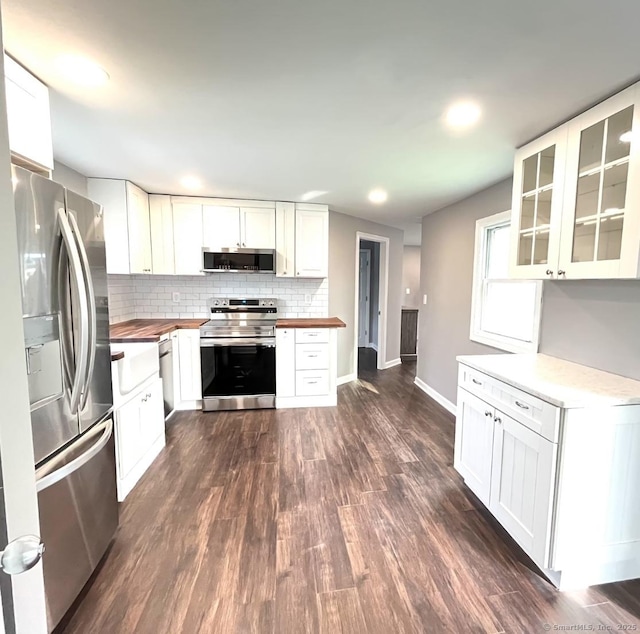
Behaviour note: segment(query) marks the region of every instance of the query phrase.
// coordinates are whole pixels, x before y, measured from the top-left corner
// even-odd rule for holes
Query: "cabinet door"
[[[268,249],[275,249],[276,233],[276,214],[274,209],[250,208],[241,208],[241,246],[245,248]]]
[[[633,86],[570,121],[562,236],[560,255],[560,269],[566,279],[623,278],[637,278],[640,247],[640,181],[637,177],[640,172],[640,143],[637,137],[640,132],[640,105],[638,101],[639,87]]]
[[[277,202],[276,208],[276,277],[294,277],[295,268],[295,204],[291,203]]]
[[[189,203],[173,203],[173,212],[174,255],[175,263],[175,273],[179,275],[202,275],[203,219],[201,205]]]
[[[143,417],[141,411],[143,404],[141,395],[135,397],[129,402],[118,409],[115,414],[118,475],[120,479],[125,478],[143,455],[141,422]]]
[[[151,231],[152,270],[154,274],[166,275],[175,273],[173,223],[173,216],[170,196],[162,195],[149,195],[149,211]]]
[[[494,409],[483,401],[462,389],[458,389],[457,410],[455,433],[454,464],[455,469],[463,476],[465,483],[478,497],[488,507],[490,497],[494,434]]]
[[[12,152],[51,171],[54,167],[53,158],[51,126],[48,88],[34,76],[12,59],[5,55],[4,60],[6,100],[9,140],[10,148]]]
[[[296,238],[295,245],[296,277],[326,278],[328,274],[328,210],[310,210],[311,205],[306,206],[296,205]]]
[[[180,396],[182,401],[196,401],[202,399],[200,348],[199,330],[185,330],[178,330],[178,359],[180,375]]]
[[[134,274],[147,274],[152,272],[151,235],[148,194],[133,184],[127,181],[126,188],[127,220],[128,224],[130,272]]]
[[[142,398],[141,419],[143,446],[145,452],[153,445],[164,432],[164,411],[162,387],[162,382],[159,378],[150,387],[145,390]]]
[[[296,395],[296,353],[295,334],[293,329],[276,329],[276,397],[292,397]]]
[[[495,433],[493,445],[493,467],[489,508],[491,512],[532,559],[541,567],[548,567],[553,490],[555,475],[557,446],[501,412],[495,411]]]
[[[213,205],[204,205],[202,213],[203,215],[203,225],[204,241],[203,246],[216,249],[221,248],[233,248],[241,246],[240,228],[240,207]]]
[[[563,195],[568,129],[566,125],[547,134],[517,151],[515,156],[511,233],[510,277],[529,279],[551,279],[557,277],[561,234]]]

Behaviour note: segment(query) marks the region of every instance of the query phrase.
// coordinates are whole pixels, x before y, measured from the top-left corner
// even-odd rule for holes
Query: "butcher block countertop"
[[[135,319],[110,325],[110,343],[158,342],[162,335],[169,333],[177,329],[197,329],[203,324],[207,322],[208,318],[202,318],[198,319]]]
[[[302,318],[278,319],[276,323],[276,328],[343,328],[347,326],[343,321],[336,317],[331,317],[329,318]]]

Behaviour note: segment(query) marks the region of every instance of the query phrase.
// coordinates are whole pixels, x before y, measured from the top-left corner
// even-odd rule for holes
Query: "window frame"
[[[534,330],[532,342],[526,342],[506,336],[482,330],[482,313],[485,291],[485,277],[489,230],[504,225],[510,225],[511,219],[511,211],[505,211],[480,219],[476,221],[473,269],[472,294],[470,329],[470,340],[479,343],[509,352],[516,353],[537,353],[539,345],[540,327],[542,307],[542,280],[529,280],[507,279],[503,281],[515,284],[528,284],[535,283]]]

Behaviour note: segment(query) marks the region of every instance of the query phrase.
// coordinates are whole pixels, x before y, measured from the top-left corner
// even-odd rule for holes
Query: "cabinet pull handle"
[[[495,417],[494,420],[496,423],[500,424],[502,423],[502,419],[499,417]]]
[[[529,406],[520,402],[516,400],[515,403],[517,406],[523,409],[528,410],[529,408]]]
[[[478,379],[472,378],[472,382],[478,385],[482,385],[482,382],[477,380]]]
[[[563,270],[559,270],[558,273],[559,276],[564,276],[566,273],[567,272]]]
[[[492,416],[492,412],[490,411],[485,411],[485,416],[487,417]]]
[[[546,270],[546,275],[553,275],[553,270],[549,269]]]
[[[308,384],[316,384],[319,382],[317,381],[308,381]]]
[[[311,358],[316,358],[319,356],[316,354],[309,354],[308,357]]]

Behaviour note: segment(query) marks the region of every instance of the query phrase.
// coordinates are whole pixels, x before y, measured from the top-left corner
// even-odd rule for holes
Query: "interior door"
[[[74,232],[77,236],[78,249],[84,273],[87,296],[89,336],[89,357],[84,382],[83,398],[80,403],[80,432],[84,431],[106,416],[113,406],[109,330],[108,295],[103,221],[100,206],[67,189],[67,210]],[[76,332],[76,342],[80,336],[80,321],[75,302],[72,307]]]
[[[371,273],[370,266],[371,255],[369,250],[361,249],[359,253],[359,320],[358,343],[358,347],[366,347],[369,343],[370,302]]]

